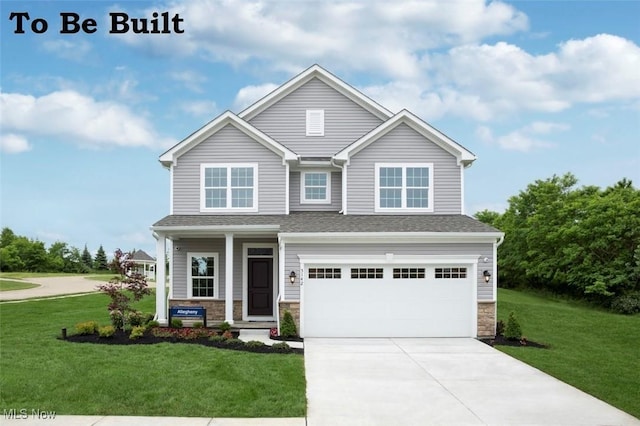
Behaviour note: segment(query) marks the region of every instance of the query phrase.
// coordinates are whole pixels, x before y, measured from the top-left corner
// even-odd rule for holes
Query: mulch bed
[[[484,343],[490,346],[495,346],[499,345],[503,346],[524,347],[528,347],[544,349],[548,349],[550,346],[543,344],[537,342],[524,339],[519,341],[520,340],[510,340],[501,335],[497,335],[494,339],[479,339]]]
[[[259,353],[290,353],[303,354],[305,350],[297,348],[291,348],[287,350],[279,349],[266,345],[254,347],[245,344],[229,343],[222,341],[211,341],[208,337],[188,339],[181,339],[174,337],[157,337],[148,332],[138,339],[130,339],[129,334],[122,331],[117,331],[112,337],[104,338],[96,334],[86,335],[68,335],[66,341],[77,343],[87,343],[111,345],[143,345],[163,343],[178,343],[197,344],[210,347],[240,351]],[[232,332],[233,338],[237,339],[239,332]]]

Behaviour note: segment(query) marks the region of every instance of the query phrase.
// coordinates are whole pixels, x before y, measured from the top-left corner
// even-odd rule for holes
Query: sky
[[[169,173],[157,162],[160,154],[226,110],[238,112],[306,68],[317,63],[394,112],[406,108],[476,154],[478,159],[465,173],[466,213],[484,210],[504,211],[510,198],[535,180],[572,172],[582,185],[609,186],[626,177],[640,184],[640,1],[317,1],[193,0],[151,1],[0,1],[0,8],[0,225],[49,245],[57,240],[95,252],[100,244],[110,253],[117,248],[156,251],[149,226],[169,213]],[[133,18],[146,18],[150,30],[154,12],[168,17],[167,33],[143,34],[133,32]],[[165,29],[161,18],[158,31]]]

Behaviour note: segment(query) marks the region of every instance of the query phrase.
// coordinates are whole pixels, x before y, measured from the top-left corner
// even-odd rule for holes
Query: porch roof
[[[169,215],[153,224],[152,229],[160,232],[164,231],[169,232],[183,230],[195,230],[200,229],[225,231],[237,229],[271,231],[275,233],[389,233],[501,233],[496,229],[466,215],[343,215],[337,212],[293,212],[288,215]]]

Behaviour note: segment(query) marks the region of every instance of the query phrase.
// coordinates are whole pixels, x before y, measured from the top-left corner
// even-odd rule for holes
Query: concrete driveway
[[[639,420],[587,394],[473,339],[332,339],[306,338],[305,343],[305,359],[308,406],[307,426],[332,425],[453,425],[457,424],[472,425],[640,425]]]

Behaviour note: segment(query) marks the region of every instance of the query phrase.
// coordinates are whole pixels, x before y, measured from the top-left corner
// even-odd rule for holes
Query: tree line
[[[640,190],[635,188],[630,180],[624,179],[605,189],[595,186],[577,186],[578,180],[574,175],[568,173],[562,176],[554,176],[545,180],[537,180],[517,195],[510,198],[507,210],[503,213],[485,210],[475,214],[476,218],[505,232],[505,240],[498,250],[498,273],[500,287],[518,287],[540,289],[588,300],[624,313],[640,312]]]
[[[101,244],[93,258],[85,243],[83,251],[60,241],[51,244],[48,249],[42,241],[31,239],[24,236],[16,235],[9,227],[4,227],[0,234],[0,272],[53,272],[86,273],[94,271],[109,271],[109,266],[106,254]]]

